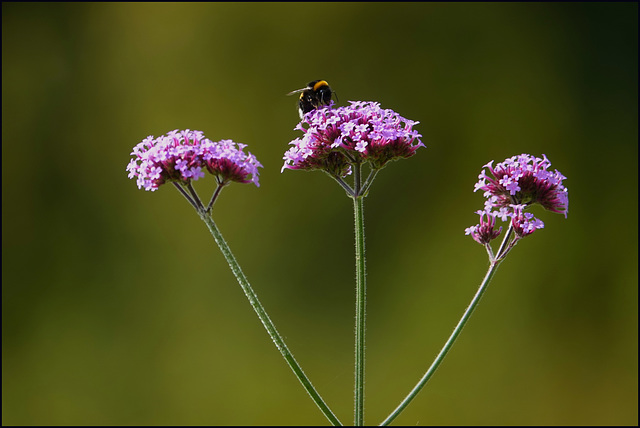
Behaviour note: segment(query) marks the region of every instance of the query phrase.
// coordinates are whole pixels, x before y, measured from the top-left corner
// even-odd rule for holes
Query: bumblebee
[[[305,114],[321,106],[329,104],[334,93],[326,81],[322,80],[316,80],[311,82],[304,88],[293,91],[286,95],[292,95],[296,93],[300,93],[298,104],[298,108],[301,120],[303,119]]]

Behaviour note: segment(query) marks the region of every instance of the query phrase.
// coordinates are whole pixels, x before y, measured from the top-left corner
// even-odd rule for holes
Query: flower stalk
[[[279,333],[253,290],[230,249],[212,218],[208,214],[200,212],[200,216],[207,226],[215,241],[218,245],[233,273],[254,310],[276,346],[287,363],[311,398],[318,407],[333,426],[341,426],[343,425],[327,405],[312,384],[286,345],[282,337]]]
[[[364,223],[363,200],[362,196],[353,197],[354,208],[355,246],[356,278],[356,314],[355,337],[355,382],[354,405],[354,426],[364,426],[364,393],[365,371],[365,338],[366,316],[366,277]]]
[[[278,350],[313,401],[333,426],[342,426],[341,422],[331,410],[322,398],[297,362],[265,310],[251,286],[227,243],[208,212],[224,186],[220,184],[214,192],[209,205],[206,210],[200,201],[192,204],[206,225],[242,289],[249,302]],[[174,183],[183,195],[191,203],[192,198],[180,185]]]
[[[405,398],[396,408],[379,426],[387,426],[402,412],[417,395],[431,378],[446,356],[474,311],[487,288],[501,261],[495,260],[491,262],[488,270],[476,293],[452,333],[439,353],[429,368],[417,384]]]

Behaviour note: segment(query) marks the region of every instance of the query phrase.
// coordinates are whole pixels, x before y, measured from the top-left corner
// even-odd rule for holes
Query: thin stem
[[[201,200],[192,184],[191,180],[189,180],[186,186],[187,189],[190,193],[196,202],[197,204],[197,208],[196,208],[198,212],[204,211],[204,207]]]
[[[361,192],[361,164],[359,163],[353,163],[352,166],[353,171],[354,175],[354,193],[356,197],[360,196],[361,195],[360,190]]]
[[[372,183],[380,169],[372,169],[369,174],[369,175],[366,180],[362,187],[362,191],[361,192],[362,196],[366,196]]]
[[[177,189],[197,211],[199,210],[199,206],[197,202],[186,192],[182,185],[181,185],[174,181],[173,183],[174,185]]]
[[[351,152],[343,148],[340,149],[340,151],[347,159],[347,163],[352,164],[357,163],[357,159],[353,155]]]
[[[513,225],[510,221],[509,227],[501,244],[495,258],[497,260],[501,260],[505,257],[507,252],[512,248],[513,244],[510,244],[505,250],[505,247],[510,238],[512,233],[513,233]]]
[[[366,278],[364,225],[363,202],[363,197],[354,197],[355,241],[356,283],[356,314],[355,337],[355,385],[354,426],[364,426],[364,389],[365,367],[365,332],[366,310]]]
[[[330,409],[313,386],[291,353],[261,304],[245,276],[231,251],[211,217],[205,213],[201,213],[201,218],[206,224],[228,263],[232,271],[239,283],[254,310],[276,346],[296,376],[310,396],[328,420],[335,426],[343,425]]]
[[[488,254],[489,260],[492,261],[495,259],[492,248],[489,243],[485,243],[484,246]]]
[[[207,207],[206,212],[209,213],[213,205],[221,191],[224,186],[224,185],[218,183],[218,186],[214,192],[210,201]]]
[[[354,195],[354,191],[341,177],[337,176],[325,171],[328,175],[338,183],[347,193],[349,197],[353,197]]]
[[[437,369],[454,343],[456,339],[469,319],[471,315],[487,288],[491,279],[500,263],[500,261],[491,261],[490,266],[478,290],[452,333],[430,367],[417,384],[402,402],[398,406],[379,426],[385,426],[390,424],[407,406],[415,397],[425,385]]]

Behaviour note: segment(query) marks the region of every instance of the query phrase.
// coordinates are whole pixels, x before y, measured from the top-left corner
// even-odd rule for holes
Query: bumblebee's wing
[[[305,92],[303,91],[310,89],[307,87],[304,88],[292,91],[289,93],[285,95],[289,96],[298,93]]]

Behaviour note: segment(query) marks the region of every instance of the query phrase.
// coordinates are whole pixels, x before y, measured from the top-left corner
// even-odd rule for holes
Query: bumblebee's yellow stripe
[[[321,80],[314,85],[313,90],[316,91],[321,87],[326,86],[328,86],[328,83],[326,81],[322,80]]]

